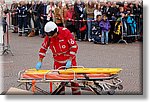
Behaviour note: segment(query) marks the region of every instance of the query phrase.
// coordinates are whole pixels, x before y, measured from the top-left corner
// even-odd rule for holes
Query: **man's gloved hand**
[[[72,63],[69,59],[66,63],[66,68],[70,68]]]
[[[36,65],[36,70],[39,70],[41,68],[42,64],[42,62],[38,62]]]

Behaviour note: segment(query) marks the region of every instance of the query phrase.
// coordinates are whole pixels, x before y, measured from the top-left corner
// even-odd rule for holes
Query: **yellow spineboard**
[[[80,74],[84,73],[85,74],[117,74],[118,73],[123,69],[119,68],[68,68],[70,69],[59,70],[59,73],[62,74],[74,74],[72,73]],[[45,74],[49,72],[52,72],[52,70],[43,70],[39,69],[41,70],[37,70],[34,68],[30,68],[32,69],[27,69],[24,74]]]
[[[123,69],[119,68],[70,68],[66,70],[62,70],[58,72],[60,73],[63,74],[70,74],[75,72],[76,74],[79,73],[77,74],[83,73],[88,74],[86,73],[93,74],[117,74],[118,73]]]

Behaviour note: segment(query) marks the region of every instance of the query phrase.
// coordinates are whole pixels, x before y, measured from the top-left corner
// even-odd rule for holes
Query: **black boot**
[[[22,36],[22,33],[19,33],[19,36]]]

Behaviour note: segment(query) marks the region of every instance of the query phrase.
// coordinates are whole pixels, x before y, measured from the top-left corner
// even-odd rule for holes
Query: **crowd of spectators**
[[[98,0],[77,0],[73,2],[72,0],[65,0],[65,2],[60,1],[56,0],[57,1],[51,0],[38,0],[26,1],[22,0],[18,2],[15,0],[13,0],[13,4],[12,2],[10,10],[5,6],[5,2],[1,3],[1,12],[3,9],[3,15],[2,12],[3,18],[2,22],[5,22],[7,13],[10,13],[11,17],[11,24],[13,27],[13,33],[17,33],[20,36],[24,35],[29,37],[40,36],[41,38],[45,37],[44,28],[45,24],[49,21],[53,21],[54,22],[59,26],[65,27],[69,29],[76,39],[76,40],[81,41],[87,41],[91,42],[104,44],[108,44],[108,42],[116,42],[120,40],[124,33],[124,37],[127,37],[127,40],[131,42],[142,38],[143,32],[143,5],[142,1],[140,2],[111,2],[113,1],[102,2]]]

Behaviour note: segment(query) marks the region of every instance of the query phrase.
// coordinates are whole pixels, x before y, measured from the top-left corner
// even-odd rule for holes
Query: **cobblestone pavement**
[[[119,76],[123,81],[124,90],[118,91],[117,90],[116,94],[142,94],[143,90],[142,85],[142,63],[143,59],[142,43],[140,42],[131,43],[127,45],[123,44],[124,43],[116,44],[102,45],[98,44],[94,44],[91,42],[77,42],[79,46],[78,54],[77,55],[77,59],[78,65],[80,65],[86,67],[119,67],[123,69]],[[3,67],[2,69],[1,67],[3,74],[3,90],[6,91],[11,87],[16,87],[19,83],[17,82],[18,76],[18,72],[24,69],[31,68],[35,66],[38,60],[38,51],[40,47],[43,40],[43,39],[37,36],[31,38],[23,36],[19,37],[17,34],[13,33],[10,32],[10,44],[11,50],[15,56],[11,56],[11,54],[8,54],[0,57],[4,59],[0,62],[0,63]],[[52,55],[50,51],[48,51],[46,56],[44,60],[42,69],[53,69],[53,60]],[[41,86],[46,89],[48,87],[46,84],[42,84]],[[84,91],[83,94],[91,94],[91,93]],[[68,90],[67,88],[68,92],[69,94],[69,88]]]

